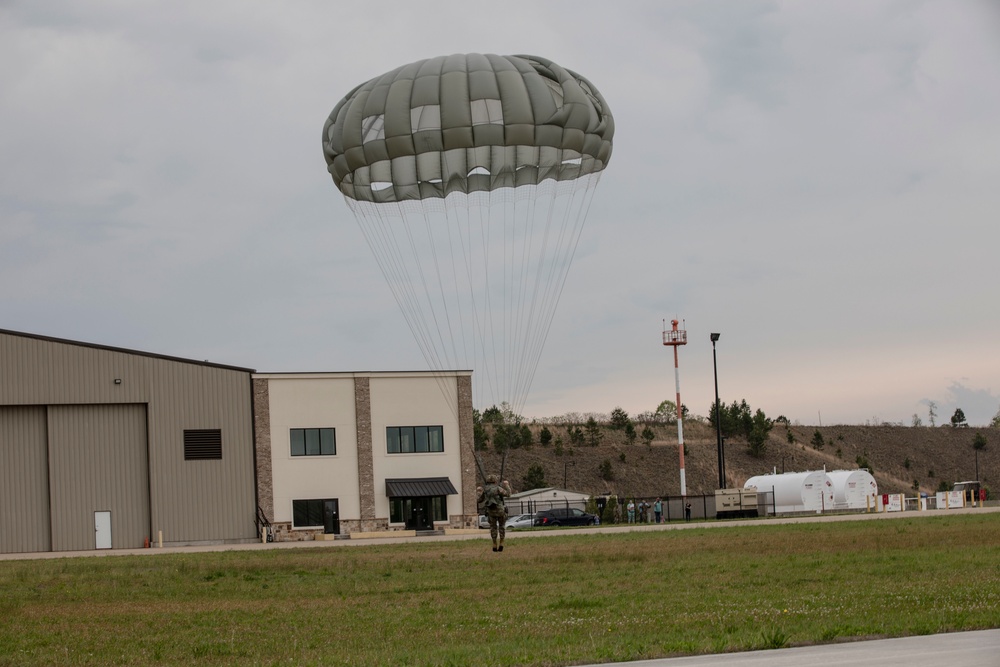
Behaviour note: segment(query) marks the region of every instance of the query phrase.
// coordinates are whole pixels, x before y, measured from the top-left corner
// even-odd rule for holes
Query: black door
[[[431,530],[433,527],[433,521],[431,517],[431,507],[430,498],[424,497],[408,498],[404,506],[409,506],[410,512],[406,520],[406,528],[413,530]]]
[[[337,499],[324,500],[324,534],[340,534],[338,503]]]

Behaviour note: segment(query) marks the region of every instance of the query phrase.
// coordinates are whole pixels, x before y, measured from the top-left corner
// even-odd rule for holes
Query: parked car
[[[479,515],[478,520],[478,524],[479,528],[484,529],[488,529],[490,528],[488,516],[484,515]]]
[[[508,518],[505,524],[505,528],[510,529],[519,529],[531,527],[534,525],[535,514],[520,514]]]
[[[596,515],[588,513],[576,508],[558,508],[536,512],[534,519],[534,526],[568,526],[595,525],[599,523],[599,519]]]

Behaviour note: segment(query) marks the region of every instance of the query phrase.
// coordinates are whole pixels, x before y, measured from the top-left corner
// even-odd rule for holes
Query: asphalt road
[[[702,667],[712,666],[735,667],[799,667],[806,665],[865,667],[967,666],[982,667],[1000,667],[1000,629],[910,637],[737,653],[709,655],[619,663],[605,663],[597,667]]]

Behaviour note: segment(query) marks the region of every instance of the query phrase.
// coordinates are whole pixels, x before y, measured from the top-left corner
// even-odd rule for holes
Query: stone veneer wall
[[[472,381],[471,376],[458,376],[457,383],[460,460],[462,472],[460,491],[462,495],[462,514],[456,517],[451,517],[452,526],[464,528],[478,528],[478,514],[476,489],[477,483],[474,444]]]
[[[270,423],[269,392],[268,379],[252,379],[256,467],[257,485],[257,502],[268,521],[273,523],[274,519],[273,498],[273,484]]]
[[[361,531],[369,531],[382,530],[387,524],[387,518],[381,522],[376,522],[375,508],[373,448],[372,427],[370,377],[355,377],[356,428],[357,434],[358,474],[360,497]]]

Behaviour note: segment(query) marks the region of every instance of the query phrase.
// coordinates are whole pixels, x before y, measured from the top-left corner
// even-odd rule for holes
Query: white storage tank
[[[858,469],[856,470],[843,470],[831,471],[827,473],[833,483],[834,493],[834,501],[836,509],[875,509],[878,495],[878,488],[875,479],[867,470]]]
[[[746,481],[744,488],[757,487],[759,493],[767,493],[773,491],[773,503],[769,503],[775,513],[803,512],[807,511],[820,512],[833,509],[835,505],[834,500],[833,482],[824,470],[754,476]]]

